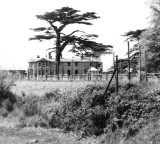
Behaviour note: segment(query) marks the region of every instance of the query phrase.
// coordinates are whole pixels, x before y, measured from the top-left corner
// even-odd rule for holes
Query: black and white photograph
[[[160,144],[160,0],[73,0],[6,0],[0,2],[0,16],[1,20],[0,25],[0,144]]]

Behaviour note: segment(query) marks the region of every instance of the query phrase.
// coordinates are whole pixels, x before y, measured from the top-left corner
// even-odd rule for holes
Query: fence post
[[[128,43],[128,79],[130,84],[131,75],[130,77],[130,57],[129,44],[129,40]]]
[[[107,87],[104,93],[105,94],[106,94],[108,90],[114,76],[116,72],[116,69],[114,69],[114,71],[111,77]]]
[[[118,56],[116,56],[116,79],[115,88],[115,92],[118,92]]]
[[[139,82],[143,81],[142,80],[141,75],[141,46],[139,44]]]
[[[147,58],[146,49],[145,52],[145,81],[147,82],[148,81],[147,74]]]

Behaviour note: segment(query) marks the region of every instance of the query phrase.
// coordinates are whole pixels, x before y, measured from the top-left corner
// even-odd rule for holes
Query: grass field
[[[33,95],[42,96],[46,93],[52,92],[56,89],[59,89],[61,93],[62,92],[71,90],[75,90],[80,88],[84,88],[86,85],[91,84],[99,84],[106,83],[106,88],[107,86],[108,81],[75,81],[71,82],[67,81],[30,81],[22,80],[20,81],[16,81],[14,87],[13,85],[12,89],[11,89],[14,94],[21,96],[24,92],[26,96],[27,95]],[[160,83],[157,83],[159,82],[152,79],[149,79],[149,81],[148,83],[144,82],[141,83],[141,85],[146,85],[146,83],[148,88],[149,86],[149,89],[153,89],[160,90]],[[123,84],[128,82],[128,80],[126,79],[119,79],[119,84]],[[136,83],[139,81],[137,79],[133,79],[129,82]],[[112,83],[114,83],[114,78],[113,81]]]
[[[96,83],[94,82],[87,81],[81,82],[64,82],[60,81],[60,82],[42,81],[17,81],[16,83],[15,81],[15,86],[12,87],[12,92],[20,96],[24,93],[27,95],[32,95],[43,96],[45,93],[52,92],[56,89],[58,89],[62,92],[64,91],[75,90],[79,88],[84,88],[86,85]],[[101,82],[95,82],[98,83],[103,83]]]

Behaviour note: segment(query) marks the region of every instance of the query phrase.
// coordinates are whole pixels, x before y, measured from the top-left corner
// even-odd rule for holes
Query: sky
[[[122,35],[130,30],[142,29],[149,26],[149,20],[150,10],[146,3],[148,0],[13,0],[0,1],[0,16],[1,20],[0,25],[0,68],[5,69],[28,69],[28,62],[30,58],[35,58],[39,55],[44,58],[47,53],[45,49],[52,47],[53,44],[52,41],[41,42],[37,41],[29,41],[29,38],[37,34],[29,29],[39,27],[46,25],[47,27],[47,23],[45,23],[35,17],[37,15],[43,14],[46,12],[50,12],[65,6],[68,6],[81,11],[82,12],[96,12],[101,18],[93,21],[93,26],[75,25],[67,27],[67,32],[77,29],[82,29],[86,32],[99,35],[97,42],[112,45],[114,48],[115,55],[118,55],[119,58],[122,58],[126,56],[127,47],[127,43],[123,41],[126,39],[120,35]],[[104,70],[106,70],[113,64],[113,59],[112,55],[106,55],[101,57],[102,59]],[[72,58],[73,55],[66,50],[62,53],[64,58]]]

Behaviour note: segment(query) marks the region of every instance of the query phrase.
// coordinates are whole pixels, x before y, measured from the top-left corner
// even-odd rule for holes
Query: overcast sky
[[[44,23],[36,18],[35,15],[44,14],[44,12],[50,12],[56,9],[58,9],[64,6],[68,6],[82,11],[83,12],[96,12],[101,18],[93,21],[94,26],[83,26],[83,27],[79,25],[75,27],[68,27],[68,31],[74,29],[83,28],[84,31],[100,35],[97,41],[101,43],[113,45],[114,46],[114,50],[121,58],[125,55],[127,48],[127,43],[124,43],[124,39],[121,35],[130,30],[142,29],[148,27],[149,25],[147,17],[149,17],[149,7],[145,4],[146,0],[4,0],[0,2],[0,16],[1,20],[0,25],[0,64],[1,68],[9,69],[27,69],[28,65],[27,61],[31,58],[36,58],[37,54],[42,57],[46,55],[46,48],[52,47],[52,43],[48,41],[46,42],[28,41],[28,39],[36,34],[30,30],[30,28],[41,27]],[[110,67],[112,63],[112,56],[107,55],[102,57],[102,61],[104,62],[104,70]],[[67,58],[71,57],[71,55],[64,51],[63,57]]]

